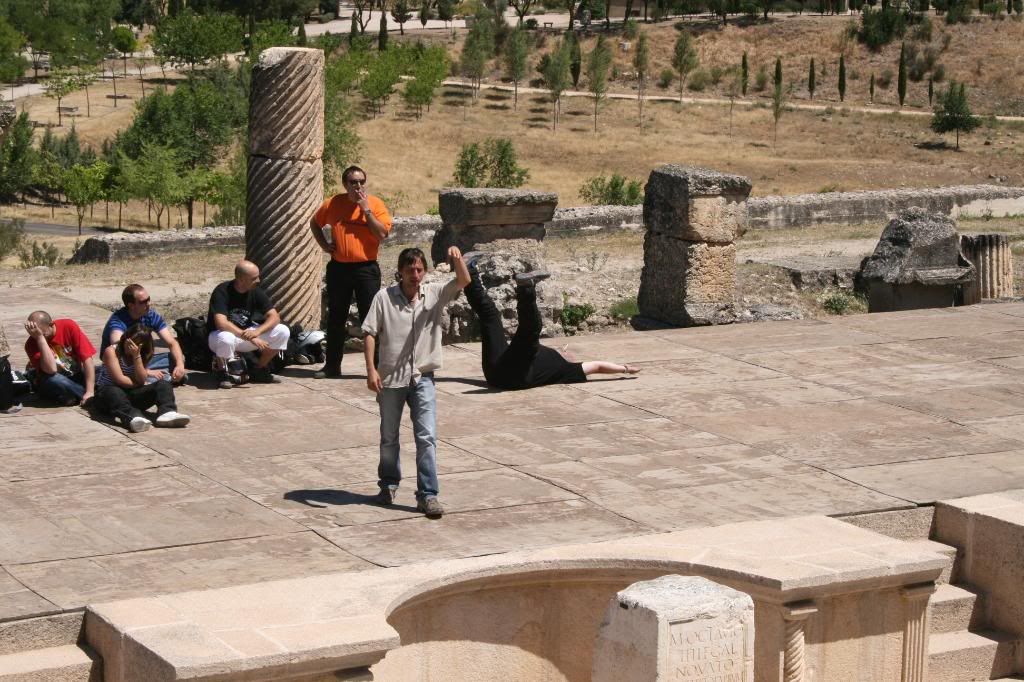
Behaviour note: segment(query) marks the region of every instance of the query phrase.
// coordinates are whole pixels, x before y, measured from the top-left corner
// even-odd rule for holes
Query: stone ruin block
[[[703,578],[669,575],[653,580],[635,583],[617,594],[609,603],[595,641],[592,666],[592,682],[702,682],[707,681],[754,682],[754,608],[752,599],[746,594]]]
[[[1013,258],[1008,235],[1002,234],[985,234],[983,235],[962,235],[960,244],[963,255],[974,265],[977,274],[974,282],[965,287],[964,304],[973,304],[985,299],[1009,298],[1014,296]]]
[[[448,248],[454,244],[464,251],[473,250],[482,245],[499,239],[512,240],[519,239],[541,241],[545,235],[545,223],[552,219],[557,202],[557,194],[527,190],[497,189],[473,189],[458,188],[442,190],[439,197],[439,205],[442,227],[435,235],[432,243],[431,257],[435,264],[443,262]]]
[[[743,233],[746,219],[746,199],[752,187],[749,179],[706,169],[669,165],[652,170],[645,192],[644,214],[646,230],[643,269],[638,300],[640,314],[633,324],[640,327],[664,324],[690,326],[731,323],[737,319],[734,303],[736,281],[735,250],[734,240]]]
[[[868,312],[881,312],[964,305],[964,289],[972,284],[976,277],[976,269],[960,251],[960,240],[954,220],[942,215],[931,214],[920,208],[911,208],[893,219],[884,230],[872,255],[864,259],[861,268],[861,278],[868,290]]]
[[[674,238],[648,232],[644,242],[644,265],[642,270],[638,306],[641,311],[660,310],[657,318],[671,324],[683,326],[705,325],[727,322],[729,313],[727,304],[731,302],[736,284],[735,258],[736,250],[735,244],[712,244],[679,240]]]

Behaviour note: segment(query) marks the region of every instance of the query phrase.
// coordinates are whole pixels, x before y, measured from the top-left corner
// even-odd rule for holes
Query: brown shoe
[[[441,518],[444,514],[444,509],[436,496],[428,496],[417,501],[417,510],[425,514],[426,517],[434,519]]]

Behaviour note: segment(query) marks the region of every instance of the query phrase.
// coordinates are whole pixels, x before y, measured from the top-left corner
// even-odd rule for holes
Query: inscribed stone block
[[[717,322],[713,319],[703,320],[701,316],[726,315],[733,302],[736,283],[735,257],[737,248],[732,244],[713,244],[685,241],[649,232],[645,235],[644,254],[645,263],[642,271],[638,305],[641,315],[679,325],[710,324]],[[694,309],[688,312],[687,305]]]
[[[594,643],[592,682],[753,682],[754,614],[753,602],[748,595],[701,577],[669,575],[654,580],[635,583],[617,594],[609,604]]]

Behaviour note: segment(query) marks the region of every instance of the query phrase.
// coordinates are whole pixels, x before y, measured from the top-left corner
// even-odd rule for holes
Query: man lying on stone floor
[[[541,345],[539,341],[543,325],[537,302],[536,284],[551,276],[545,271],[539,270],[515,275],[518,327],[511,340],[506,342],[501,313],[485,290],[476,265],[476,260],[487,255],[481,251],[464,254],[471,279],[465,291],[470,306],[479,319],[482,339],[482,369],[487,382],[492,387],[503,389],[524,389],[553,384],[584,382],[590,374],[635,374],[641,371],[638,367],[602,361],[577,362],[554,349]]]

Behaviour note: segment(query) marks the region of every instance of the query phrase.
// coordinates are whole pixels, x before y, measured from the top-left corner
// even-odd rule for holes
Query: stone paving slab
[[[787,322],[551,339],[544,342],[578,357],[639,363],[644,371],[636,377],[600,377],[583,384],[509,393],[491,389],[482,381],[479,344],[463,344],[446,349],[446,367],[437,375],[439,422],[438,467],[446,518],[430,522],[413,509],[415,447],[407,417],[402,430],[402,464],[407,475],[394,508],[375,506],[379,429],[377,402],[366,389],[361,355],[347,355],[342,380],[313,380],[310,367],[288,368],[280,385],[218,390],[203,376],[176,391],[179,408],[194,417],[188,428],[131,434],[82,410],[28,405],[19,415],[0,415],[0,620],[81,607],[88,602],[592,541],[804,514],[840,515],[905,507],[936,500],[1024,486],[1024,326],[1024,303]],[[74,317],[96,341],[108,312],[43,289],[0,289],[0,318],[20,366],[24,316],[36,308]]]

